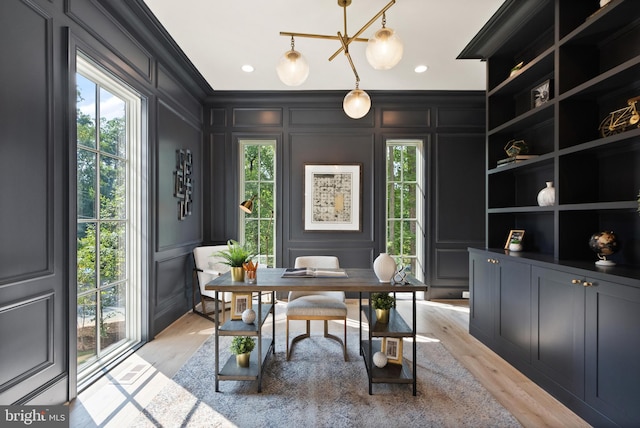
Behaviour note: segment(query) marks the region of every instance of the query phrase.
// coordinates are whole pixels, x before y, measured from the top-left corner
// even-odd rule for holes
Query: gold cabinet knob
[[[578,279],[574,279],[570,282],[573,284],[581,284],[582,282],[582,281]]]

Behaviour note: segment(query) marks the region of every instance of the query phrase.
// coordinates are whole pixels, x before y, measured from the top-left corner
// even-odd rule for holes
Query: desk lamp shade
[[[256,197],[256,195],[254,195],[248,200],[243,201],[239,206],[243,211],[249,214],[251,214],[253,209],[253,202]]]

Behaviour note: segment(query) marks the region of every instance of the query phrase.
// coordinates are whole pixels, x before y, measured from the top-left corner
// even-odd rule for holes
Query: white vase
[[[555,201],[555,189],[553,186],[553,182],[547,180],[545,189],[544,187],[538,194],[537,201],[539,206],[550,206],[554,205]]]
[[[380,255],[374,260],[373,265],[374,272],[381,283],[389,283],[394,275],[396,271],[396,264],[394,260],[391,256],[386,253],[380,253]]]

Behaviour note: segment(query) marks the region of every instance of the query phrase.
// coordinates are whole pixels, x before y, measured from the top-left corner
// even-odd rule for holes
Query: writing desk
[[[218,277],[205,285],[205,289],[215,291],[215,389],[219,391],[219,380],[258,380],[258,391],[261,392],[261,383],[264,364],[270,353],[275,353],[275,291],[339,291],[359,293],[360,353],[364,358],[369,380],[369,394],[372,394],[372,383],[413,383],[413,396],[416,396],[416,292],[427,291],[428,286],[408,275],[405,284],[380,283],[372,269],[344,269],[348,277],[325,277],[319,278],[281,277],[286,270],[282,268],[272,268],[257,270],[257,280],[255,284],[232,281],[230,272]],[[254,324],[246,324],[239,320],[229,320],[223,326],[219,326],[219,296],[220,292],[229,292],[258,293],[257,317]],[[412,293],[412,325],[408,326],[397,312],[392,308],[389,324],[378,323],[370,302],[370,294],[377,292],[395,292]],[[221,372],[219,368],[219,335],[231,336],[244,335],[258,336],[256,357],[252,352],[250,368],[236,367],[233,359],[228,360]],[[379,343],[372,339],[376,337],[413,338],[413,350],[412,371],[405,362],[401,365],[389,364],[384,368],[375,367],[372,360],[373,354],[380,349]],[[270,313],[273,317],[271,341],[262,339],[262,325]],[[367,340],[362,341],[362,316],[364,312],[369,324]],[[273,304],[262,304],[262,293],[270,293]],[[362,293],[368,293],[369,305],[363,305]]]

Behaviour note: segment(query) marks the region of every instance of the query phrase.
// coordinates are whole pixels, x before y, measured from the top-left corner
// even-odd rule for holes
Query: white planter
[[[397,267],[395,262],[393,258],[386,253],[382,253],[373,261],[373,268],[375,273],[377,277],[381,283],[389,283],[393,277],[396,272]]]

